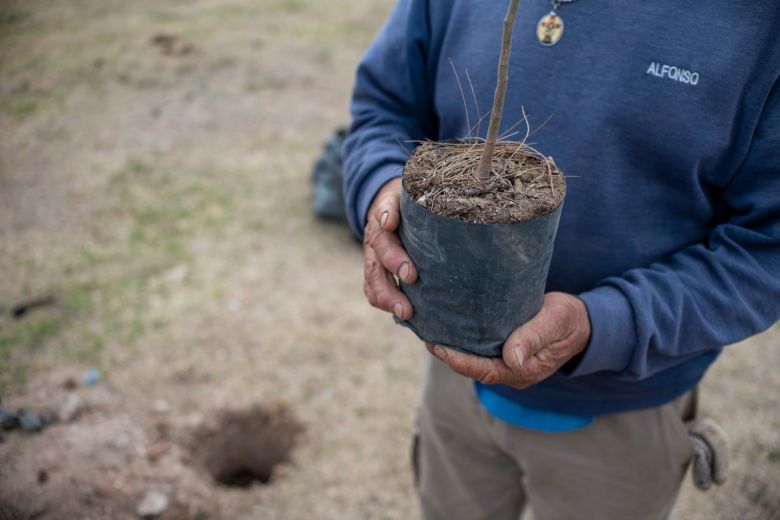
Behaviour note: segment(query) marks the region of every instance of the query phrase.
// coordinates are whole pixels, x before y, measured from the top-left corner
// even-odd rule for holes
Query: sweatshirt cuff
[[[604,285],[577,296],[585,303],[591,324],[591,337],[583,354],[575,363],[565,365],[561,370],[562,375],[569,377],[578,377],[603,371],[620,372],[627,368],[631,360],[636,342],[636,333],[632,308],[628,300],[621,291],[613,287]]]
[[[393,164],[386,164],[370,175],[358,192],[356,208],[357,214],[357,222],[359,229],[355,230],[362,240],[364,230],[367,220],[367,212],[377,193],[386,183],[395,178],[401,177],[403,170],[403,165]]]

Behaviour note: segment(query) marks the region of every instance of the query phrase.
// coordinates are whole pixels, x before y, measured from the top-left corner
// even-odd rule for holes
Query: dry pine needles
[[[435,214],[475,223],[516,223],[540,217],[552,211],[560,205],[566,190],[565,179],[551,157],[546,157],[524,143],[497,142],[493,156],[492,171],[488,181],[483,181],[478,177],[477,170],[485,143],[440,143],[427,141],[420,144],[407,162],[404,172],[404,186],[416,202]]]

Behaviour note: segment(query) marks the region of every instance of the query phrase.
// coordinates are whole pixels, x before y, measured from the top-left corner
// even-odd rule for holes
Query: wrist
[[[591,333],[591,322],[587,307],[584,301],[574,295],[570,294],[574,310],[575,316],[573,320],[575,324],[574,327],[575,355],[583,355],[590,341]]]

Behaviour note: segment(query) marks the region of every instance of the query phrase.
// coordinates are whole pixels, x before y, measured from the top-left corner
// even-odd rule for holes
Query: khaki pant
[[[693,414],[694,400],[691,393],[671,403],[659,407],[598,417],[585,428],[569,432],[548,434],[515,427],[492,417],[478,402],[472,381],[456,374],[441,362],[431,358],[427,367],[413,450],[413,458],[424,518],[448,520],[517,520],[527,504],[531,507],[534,520],[582,519],[587,520],[664,520],[670,513],[693,451],[683,420]]]

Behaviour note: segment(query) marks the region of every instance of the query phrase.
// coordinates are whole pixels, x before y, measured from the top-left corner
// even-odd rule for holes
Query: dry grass
[[[415,150],[404,168],[404,185],[414,200],[434,213],[471,222],[488,223],[515,223],[525,221],[548,213],[559,206],[565,194],[565,179],[551,157],[546,157],[534,149],[522,143],[500,142],[496,144],[489,178],[485,182],[476,174],[485,145],[481,142],[447,143],[423,142]]]

